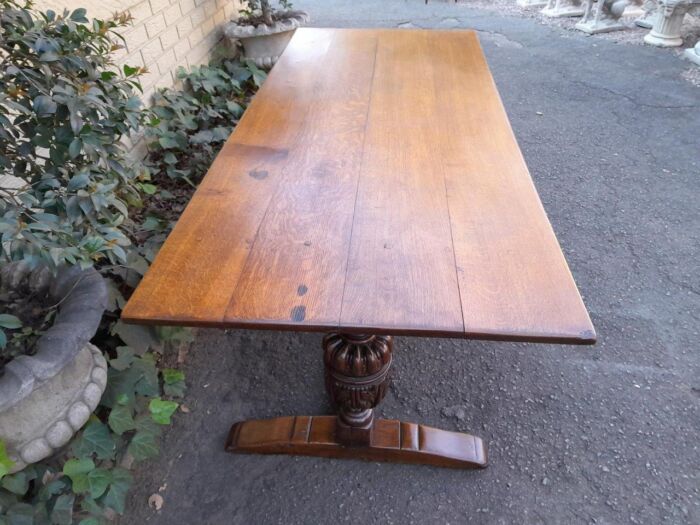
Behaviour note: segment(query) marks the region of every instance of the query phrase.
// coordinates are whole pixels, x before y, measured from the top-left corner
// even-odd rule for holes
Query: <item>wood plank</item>
[[[199,325],[220,325],[268,205],[280,181],[289,151],[297,144],[306,119],[306,113],[315,101],[315,92],[312,88],[323,64],[320,59],[326,52],[333,31],[319,30],[303,33],[293,40],[222,149],[151,267],[123,311],[122,319],[129,322]]]
[[[515,138],[476,36],[473,32],[457,32],[448,38],[444,33],[430,33],[431,48],[435,50],[433,83],[435,91],[440,93],[433,118],[442,123],[441,134],[436,145],[442,153],[465,325],[466,337],[590,343],[595,340],[595,332],[541,203]]]
[[[368,111],[377,37],[360,32],[336,32],[333,37],[314,86],[314,103],[307,113],[296,147],[290,149],[283,172],[283,177],[269,206],[226,314],[225,321],[239,325],[290,324],[307,327],[338,327],[355,198]]]
[[[453,251],[444,179],[436,141],[441,139],[440,124],[434,113],[436,102],[432,63],[436,58],[429,49],[428,33],[423,31],[378,31],[379,36],[374,81],[360,177],[342,310],[341,325],[348,328],[386,333],[462,335],[464,330]]]

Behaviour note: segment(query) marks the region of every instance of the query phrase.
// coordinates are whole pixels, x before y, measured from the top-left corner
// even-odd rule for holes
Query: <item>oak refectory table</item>
[[[327,332],[323,340],[326,386],[338,416],[300,416],[238,422],[232,428],[225,447],[232,452],[283,453],[420,463],[457,467],[484,467],[488,463],[485,445],[478,437],[400,421],[374,418],[374,409],[386,394],[395,335],[574,344],[593,344],[595,332],[529,174],[476,37],[473,31],[299,29],[219,154],[144,279],[124,308],[122,319],[134,323]]]

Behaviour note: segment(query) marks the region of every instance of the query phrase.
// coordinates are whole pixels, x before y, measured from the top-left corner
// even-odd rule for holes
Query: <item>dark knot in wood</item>
[[[391,336],[343,334],[332,333],[325,336],[323,340],[326,388],[332,402],[338,411],[339,423],[355,429],[370,429],[373,422],[373,409],[383,400],[390,381],[389,372],[392,359],[393,342]]]

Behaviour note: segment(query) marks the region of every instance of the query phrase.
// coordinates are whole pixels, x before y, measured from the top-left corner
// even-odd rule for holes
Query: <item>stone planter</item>
[[[83,271],[76,267],[63,267],[54,278],[45,268],[29,272],[24,262],[5,265],[0,276],[3,289],[28,289],[36,294],[48,291],[51,302],[59,305],[54,324],[38,340],[36,354],[19,356],[7,364],[0,378],[0,437],[7,446],[9,456],[15,463],[12,472],[16,472],[31,464],[47,457],[66,444],[86,422],[98,404],[106,386],[107,366],[102,352],[88,342],[95,334],[108,301],[106,281],[93,269]]]
[[[304,25],[309,21],[309,15],[305,12],[288,10],[286,11],[277,11],[275,15],[279,18],[272,27],[262,24],[256,26],[252,25],[240,25],[235,21],[230,22],[224,26],[224,35],[231,40],[240,40],[244,49],[244,56],[252,60],[257,66],[269,68],[277,61],[289,42],[295,29]]]

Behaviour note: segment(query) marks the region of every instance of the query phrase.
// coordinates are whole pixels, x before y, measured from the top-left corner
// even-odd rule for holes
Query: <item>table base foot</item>
[[[395,420],[375,419],[368,445],[356,446],[343,445],[338,439],[336,433],[337,416],[291,416],[270,419],[241,421],[232,426],[226,444],[226,451],[236,453],[287,454],[419,464],[458,468],[485,468],[487,464],[486,446],[480,438],[468,434],[442,430],[423,425]]]

